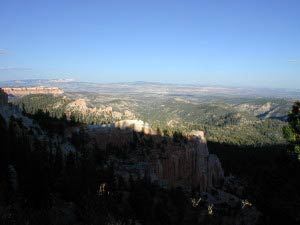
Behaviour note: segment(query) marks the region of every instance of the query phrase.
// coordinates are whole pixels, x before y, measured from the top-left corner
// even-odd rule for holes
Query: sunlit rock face
[[[9,88],[11,87],[3,88],[3,89],[8,95],[21,96],[32,94],[52,94],[57,95],[65,93],[57,87],[47,87],[39,86],[37,87],[25,87]]]
[[[127,129],[130,128],[137,132],[144,132],[146,134],[151,134],[153,133],[153,129],[152,131],[150,124],[147,123],[141,120],[122,120],[117,122],[113,125],[117,128],[123,129]]]
[[[181,186],[201,191],[207,191],[213,187],[217,188],[222,184],[224,177],[224,173],[219,160],[217,156],[209,154],[205,138],[203,132],[199,131],[192,131],[188,137],[189,142],[183,146],[169,145],[165,150],[163,158],[158,155],[151,160],[152,176],[153,180],[157,179],[157,181],[171,187]]]
[[[87,106],[86,101],[83,99],[76,99],[76,100],[68,104],[66,108],[67,111],[79,111],[83,113],[85,113],[90,109]]]

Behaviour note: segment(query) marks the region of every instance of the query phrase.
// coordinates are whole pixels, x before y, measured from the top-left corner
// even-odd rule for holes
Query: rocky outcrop
[[[219,158],[215,155],[214,154],[210,154],[208,158],[208,172],[209,182],[211,182],[207,185],[210,187],[220,187],[223,185],[224,177],[224,172],[221,165]]]
[[[37,87],[19,87],[13,88],[9,87],[1,88],[9,95],[18,96],[22,96],[32,94],[50,94],[57,95],[65,93],[57,87],[47,87],[39,86]]]
[[[119,162],[117,158],[115,164],[117,174],[127,179],[131,176],[136,178],[146,176],[153,182],[165,187],[176,187],[180,186],[186,189],[190,190],[194,189],[203,192],[222,186],[224,178],[224,173],[219,160],[216,155],[209,154],[206,140],[202,131],[194,131],[187,135],[187,140],[179,143],[172,141],[172,139],[158,135],[151,134],[151,128],[149,124],[136,120],[126,120],[120,121],[109,127],[101,127],[90,129],[90,134],[95,143],[93,145],[103,149],[108,155],[110,149],[119,149],[124,152],[129,151],[126,161]],[[150,133],[141,137],[137,146],[135,150],[131,149],[133,138],[131,130],[139,131],[144,130],[144,133]],[[145,149],[146,143],[150,144]]]
[[[0,88],[0,106],[4,106],[8,104],[8,96],[3,89]]]
[[[13,106],[8,104],[8,96],[4,91],[4,90],[0,88],[0,117],[2,117],[4,119],[5,123],[8,123],[9,120],[12,115],[14,115],[15,111],[18,111],[18,107]]]
[[[144,132],[144,134],[153,134],[153,131],[149,123],[145,122],[141,120],[122,120],[117,122],[113,125],[117,128],[124,129],[130,128],[137,132]]]
[[[219,160],[216,155],[210,155],[208,151],[206,140],[202,131],[193,131],[188,136],[188,143],[183,146],[178,146],[173,144],[168,146],[164,149],[165,152],[162,157],[160,154],[152,155],[153,157],[151,161],[152,175],[152,179],[160,180],[168,186],[176,187],[177,186],[187,187],[201,191],[207,191],[214,187],[216,188],[221,186],[224,178],[224,173]]]
[[[86,101],[83,99],[77,99],[67,105],[66,110],[69,111],[79,111],[83,113],[85,113],[90,109],[87,106]]]
[[[93,108],[88,106],[88,104],[85,99],[80,98],[70,102],[70,103],[66,105],[65,110],[68,119],[69,119],[72,113],[79,113],[83,115],[90,115],[94,117],[99,117],[106,118],[108,122],[109,121],[119,121],[123,119],[131,119],[135,117],[134,114],[127,110],[123,112],[113,111],[113,108],[110,106],[106,106],[102,108],[100,106],[99,108],[93,107]]]

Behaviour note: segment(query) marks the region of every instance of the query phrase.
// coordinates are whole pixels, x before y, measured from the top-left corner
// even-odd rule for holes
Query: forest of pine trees
[[[188,195],[181,189],[173,189],[167,190],[150,183],[144,176],[135,180],[131,178],[127,184],[122,177],[115,175],[114,166],[107,163],[106,155],[95,146],[87,148],[86,142],[88,135],[78,122],[69,120],[64,116],[60,118],[52,117],[50,113],[39,110],[30,116],[47,134],[44,139],[38,138],[33,131],[25,127],[22,120],[11,117],[8,127],[4,119],[0,116],[0,218],[1,224],[93,224],[133,224],[137,221],[142,224],[222,224],[222,216],[227,215],[225,211],[219,211],[213,216],[198,213],[207,211],[206,206],[200,204],[196,209],[192,207]],[[245,188],[245,195],[263,214],[258,224],[297,224],[300,220],[300,192],[300,165],[298,160],[287,154],[286,145],[275,145],[257,147],[233,145],[213,142],[209,142],[208,146],[211,152],[217,154],[221,161],[226,174],[232,174],[240,178]],[[64,139],[64,129],[74,126],[79,127],[79,132],[72,135],[71,142],[75,147],[75,151],[67,152],[54,142],[54,137],[58,136]],[[149,150],[154,142],[143,134],[133,133],[133,140],[128,150],[135,149],[138,145],[142,145]],[[181,132],[177,131],[172,134],[172,141],[179,144],[185,141]],[[108,145],[106,151],[114,152],[118,157],[127,157],[121,149]],[[162,141],[161,149],[163,152],[163,141],[171,141],[167,131],[162,131],[166,134]]]

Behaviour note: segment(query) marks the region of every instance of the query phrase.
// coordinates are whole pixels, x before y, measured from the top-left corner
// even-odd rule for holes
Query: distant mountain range
[[[228,97],[258,97],[277,98],[300,99],[300,89],[296,89],[292,90],[288,89],[259,88],[237,87],[216,86],[192,84],[172,84],[168,83],[146,82],[141,81],[122,83],[103,83],[81,82],[70,79],[32,79],[28,80],[17,80],[0,82],[0,87],[17,87],[40,86],[52,87],[54,86],[59,88],[66,92],[94,92],[104,94],[111,94],[116,95],[125,93],[130,94],[156,95],[173,96],[183,96],[196,97],[196,98],[205,96]]]

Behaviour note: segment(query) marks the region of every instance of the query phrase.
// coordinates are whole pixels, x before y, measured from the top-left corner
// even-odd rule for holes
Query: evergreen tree
[[[291,147],[291,152],[298,154],[299,157],[300,155],[300,102],[298,101],[294,103],[292,110],[288,115],[288,125],[283,128],[283,132],[284,136],[289,143]]]

